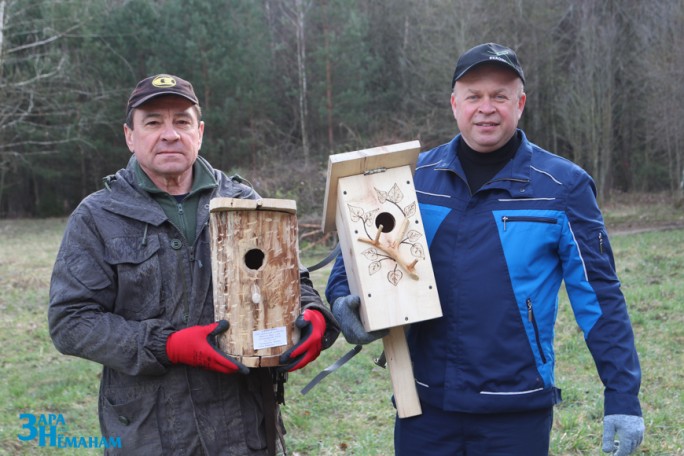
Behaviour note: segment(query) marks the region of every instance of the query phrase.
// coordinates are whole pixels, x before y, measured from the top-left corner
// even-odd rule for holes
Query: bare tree
[[[24,211],[23,205],[39,206],[42,190],[34,178],[39,169],[32,165],[37,158],[57,154],[59,148],[77,140],[77,135],[73,134],[73,129],[64,127],[72,121],[68,106],[63,103],[68,96],[64,94],[65,70],[68,64],[67,57],[56,45],[80,26],[76,20],[70,23],[58,22],[55,17],[44,16],[41,1],[29,2],[14,0],[0,0],[0,121],[0,212]],[[6,201],[5,192],[10,186],[23,187],[26,192],[20,200]],[[60,2],[56,2],[53,7],[58,9]]]
[[[288,2],[283,2],[282,5],[285,16],[289,21],[293,28],[296,36],[296,50],[298,77],[298,84],[299,116],[302,145],[302,149],[305,165],[308,166],[310,154],[308,123],[308,105],[307,100],[308,94],[306,57],[306,15],[311,5],[310,1],[300,0],[295,0],[293,5]]]
[[[562,115],[559,133],[570,146],[572,159],[587,169],[596,181],[599,198],[605,198],[611,171],[613,155],[613,133],[614,129],[613,106],[615,99],[615,76],[618,54],[621,49],[614,13],[614,1],[578,0],[568,7],[565,17],[560,26],[562,45],[561,49],[565,57],[564,65],[567,73],[567,84],[563,89],[561,99],[561,110],[567,115]]]
[[[323,32],[325,65],[326,109],[327,132],[328,142],[328,153],[332,155],[334,148],[333,106],[333,93],[332,70],[332,58],[330,50],[330,29],[329,8],[327,0],[322,0],[323,16]]]
[[[646,57],[646,74],[649,87],[645,116],[651,120],[646,131],[649,155],[643,157],[642,168],[652,170],[656,167],[662,167],[669,183],[669,187],[672,192],[677,192],[684,198],[684,118],[682,114],[681,101],[684,97],[684,86],[681,82],[684,78],[684,11],[679,0],[666,0],[649,5],[650,17],[646,15],[641,32],[647,37],[651,51]],[[656,176],[661,174],[656,171],[651,171]]]

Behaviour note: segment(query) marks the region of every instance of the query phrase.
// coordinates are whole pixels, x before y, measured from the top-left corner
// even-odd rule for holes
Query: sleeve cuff
[[[166,346],[168,338],[175,330],[174,329],[162,329],[151,337],[151,341],[150,350],[157,360],[164,366],[171,366],[172,364],[168,357]]]
[[[642,416],[642,411],[640,406],[640,402],[637,396],[632,394],[609,392],[604,393],[604,415],[612,415],[619,414],[637,416]]]

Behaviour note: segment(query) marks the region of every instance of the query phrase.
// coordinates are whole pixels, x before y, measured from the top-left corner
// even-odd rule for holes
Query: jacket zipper
[[[531,322],[533,326],[535,336],[535,340],[543,363],[546,364],[547,361],[543,350],[541,344],[539,334],[538,326],[533,311],[532,302],[529,297],[526,302],[528,317],[529,322]]]
[[[604,242],[602,232],[599,232],[598,236],[599,246],[600,253],[603,254]]]
[[[503,215],[501,219],[503,223],[503,228],[506,232],[506,224],[509,222],[515,222],[519,221],[528,222],[534,222],[541,223],[556,224],[557,222],[556,218],[548,217],[526,216],[509,216]]]
[[[179,227],[182,235],[184,239],[185,238],[185,234],[187,230],[187,226],[185,216],[184,209],[182,203],[177,203],[177,210],[179,217],[181,226]],[[193,241],[192,239],[187,239],[185,240],[189,243]]]

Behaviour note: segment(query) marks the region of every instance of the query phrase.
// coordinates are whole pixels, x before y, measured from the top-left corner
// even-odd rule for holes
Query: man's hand
[[[373,341],[389,334],[389,330],[382,330],[367,332],[363,326],[359,316],[360,298],[355,295],[349,295],[335,300],[332,306],[332,312],[339,324],[342,332],[345,338],[350,344],[361,345],[367,344]]]
[[[183,364],[207,369],[227,374],[238,372],[245,374],[249,373],[249,369],[239,362],[220,351],[216,345],[215,336],[228,330],[229,324],[225,319],[218,322],[203,326],[193,326],[172,333],[167,339],[166,348],[168,359],[175,364]]]
[[[326,328],[326,324],[325,319],[319,311],[312,309],[305,309],[303,313],[296,319],[295,324],[301,331],[300,339],[297,344],[281,355],[279,360],[281,365],[277,370],[291,372],[300,369],[317,358],[320,354],[322,349],[322,341]]]
[[[616,456],[626,456],[632,454],[637,447],[641,444],[644,436],[645,428],[644,422],[642,417],[629,415],[608,415],[604,417],[603,452],[607,453],[611,453]],[[615,440],[616,434],[620,442]]]

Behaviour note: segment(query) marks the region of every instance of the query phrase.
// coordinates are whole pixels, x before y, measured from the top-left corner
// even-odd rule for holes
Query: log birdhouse
[[[361,298],[360,316],[367,331],[390,328],[390,335],[384,338],[385,353],[389,364],[399,417],[412,416],[421,413],[404,333],[404,325],[441,317],[442,313],[412,175],[421,149],[418,141],[399,144],[333,155],[329,159],[324,212],[323,231],[337,231],[351,292]]]
[[[298,255],[298,227],[296,217],[296,204],[293,200],[213,198],[210,203],[210,227],[214,308],[216,320],[225,319],[230,323],[230,329],[217,338],[219,348],[249,367],[266,367],[279,365],[278,357],[299,340],[299,331],[293,323],[300,313],[300,279]]]

